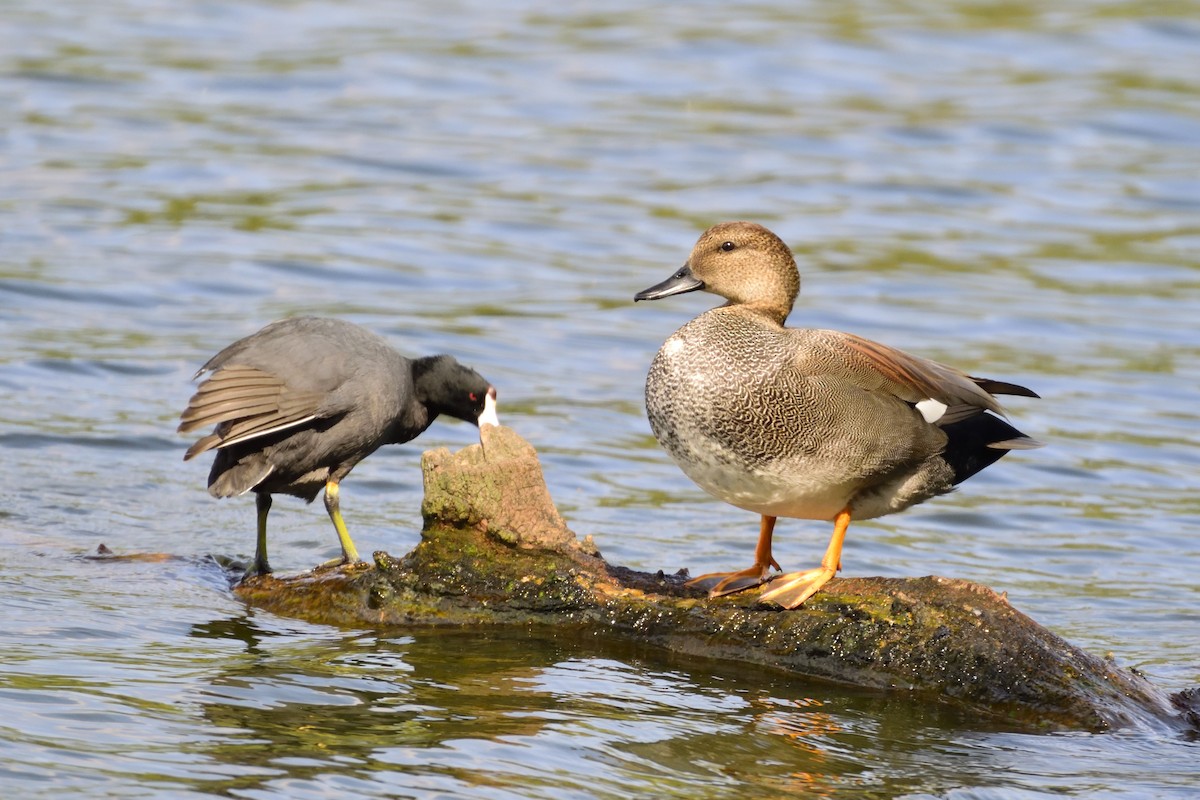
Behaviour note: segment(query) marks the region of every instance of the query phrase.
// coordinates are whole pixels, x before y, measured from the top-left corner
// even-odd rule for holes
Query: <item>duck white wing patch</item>
[[[916,409],[920,412],[927,423],[933,424],[942,419],[948,409],[948,405],[932,398],[928,398],[915,404]]]

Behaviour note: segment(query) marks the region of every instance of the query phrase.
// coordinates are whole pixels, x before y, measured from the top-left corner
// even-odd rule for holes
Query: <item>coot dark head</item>
[[[255,559],[247,575],[269,573],[265,524],[274,493],[290,494],[310,502],[324,489],[325,505],[339,537],[345,564],[359,560],[339,510],[339,483],[356,464],[384,444],[402,444],[418,436],[442,413],[475,424],[499,425],[495,409],[496,391],[481,375],[446,354],[408,360],[380,337],[356,325],[339,320],[307,317],[278,321],[226,347],[203,366],[195,376],[211,373],[199,386],[182,415],[178,430],[181,434],[214,425],[214,430],[187,449],[185,461],[208,450],[217,450],[207,484],[213,497],[228,497],[255,491],[257,500],[258,532]]]

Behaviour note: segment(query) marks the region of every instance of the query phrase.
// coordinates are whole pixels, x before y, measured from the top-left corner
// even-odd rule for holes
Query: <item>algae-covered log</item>
[[[587,537],[580,542],[554,509],[534,449],[509,428],[483,427],[482,442],[454,454],[442,449],[425,453],[422,542],[402,559],[376,552],[375,563],[320,570],[295,576],[251,578],[236,588],[247,601],[281,614],[344,626],[503,625],[586,626],[679,652],[751,662],[813,679],[918,692],[1024,726],[1099,730],[1152,719],[1198,728],[1194,692],[1169,697],[1139,675],[1081,650],[1034,623],[992,590],[962,581],[932,577],[913,579],[837,579],[794,612],[758,605],[753,592],[712,600],[684,585],[684,576],[643,573],[607,564]]]

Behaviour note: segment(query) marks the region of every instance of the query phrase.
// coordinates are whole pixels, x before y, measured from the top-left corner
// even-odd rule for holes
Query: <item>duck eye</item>
[[[735,243],[731,241],[726,241],[721,245],[721,249],[726,252],[733,251],[736,247]]]

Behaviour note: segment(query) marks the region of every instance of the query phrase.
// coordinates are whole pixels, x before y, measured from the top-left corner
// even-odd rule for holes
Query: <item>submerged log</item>
[[[677,652],[758,664],[806,678],[883,689],[903,689],[1025,728],[1101,730],[1154,720],[1200,730],[1200,698],[1192,691],[1169,697],[1137,673],[1076,648],[1014,609],[1003,596],[983,586],[940,577],[835,579],[795,612],[759,605],[753,592],[712,600],[684,585],[687,576],[645,573],[607,564],[588,536],[580,541],[559,515],[549,495],[534,449],[510,429],[486,426],[481,443],[453,454],[443,448],[424,454],[423,540],[402,559],[377,551],[374,563],[322,569],[294,576],[266,576],[245,580],[235,591],[248,602],[280,614],[341,626],[516,625],[572,626],[604,631]]]

